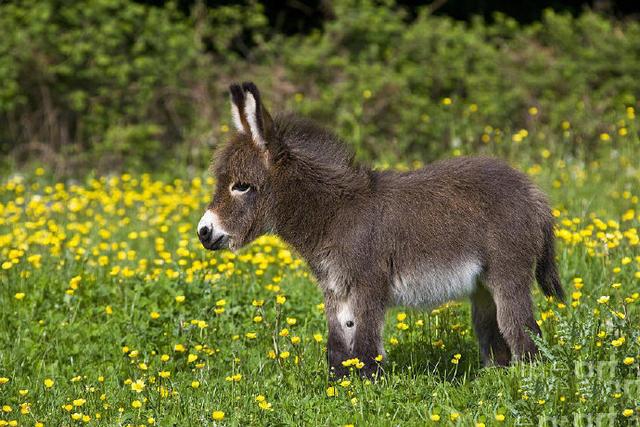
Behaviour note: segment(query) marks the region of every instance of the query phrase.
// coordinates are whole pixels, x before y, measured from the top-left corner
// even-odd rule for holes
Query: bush
[[[334,0],[334,18],[321,30],[293,36],[271,35],[261,4],[208,8],[198,2],[189,17],[177,11],[171,2],[161,7],[142,5],[129,0],[63,2],[59,0],[27,0],[0,5],[0,26],[5,29],[0,48],[0,147],[18,160],[41,158],[62,171],[105,164],[110,169],[144,164],[148,168],[161,166],[165,159],[177,159],[181,163],[203,165],[208,159],[209,147],[225,137],[229,121],[225,89],[232,80],[256,80],[272,110],[293,109],[333,127],[364,159],[401,160],[429,160],[448,153],[493,152],[509,156],[530,155],[536,145],[588,159],[598,148],[599,134],[616,132],[615,123],[626,106],[637,106],[636,94],[640,93],[640,23],[616,21],[588,10],[578,17],[547,11],[541,22],[523,26],[505,16],[497,15],[490,24],[478,18],[466,23],[419,10],[415,19],[391,2]],[[537,136],[526,145],[510,143],[524,138],[534,130]]]
[[[355,7],[355,2],[341,9],[337,19],[329,24],[323,33],[287,41],[283,53],[289,80],[310,95],[302,105],[304,111],[338,127],[339,131],[366,157],[433,159],[458,146],[474,152],[482,149],[484,133],[493,140],[518,129],[538,130],[550,137],[541,143],[552,146],[564,143],[562,128],[572,125],[571,144],[585,145],[580,154],[589,154],[600,133],[612,131],[609,126],[626,106],[636,106],[640,85],[637,69],[640,64],[638,56],[631,53],[640,51],[640,26],[637,22],[620,23],[588,11],[578,18],[547,11],[542,22],[523,27],[510,18],[498,15],[491,25],[477,18],[469,24],[442,17],[431,16],[424,9],[413,22],[406,23],[401,12],[386,6]]]
[[[191,112],[189,84],[199,76],[193,69],[201,53],[192,27],[178,14],[170,8],[151,8],[125,0],[80,1],[76,2],[28,0],[1,6],[0,25],[5,31],[0,43],[0,79],[3,83],[0,95],[0,112],[3,124],[0,138],[7,144],[27,144],[27,150],[40,144],[48,145],[53,152],[67,156],[78,156],[84,151],[98,149],[107,137],[123,126],[161,126],[167,135],[180,136],[192,123],[185,119]]]

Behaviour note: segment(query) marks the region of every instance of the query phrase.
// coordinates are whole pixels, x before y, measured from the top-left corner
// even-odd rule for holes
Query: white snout
[[[205,248],[213,250],[224,247],[228,244],[229,234],[225,231],[220,222],[218,215],[211,210],[206,210],[199,222],[197,228],[198,237]]]

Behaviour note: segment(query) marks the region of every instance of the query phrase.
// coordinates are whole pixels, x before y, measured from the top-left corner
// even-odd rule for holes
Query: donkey
[[[432,307],[463,297],[471,297],[473,323],[484,365],[506,366],[513,360],[532,358],[538,351],[531,334],[542,334],[533,316],[530,290],[534,276],[546,296],[564,297],[554,258],[554,221],[544,194],[523,174],[494,158],[460,157],[434,163],[412,172],[374,171],[355,162],[352,154],[334,134],[294,114],[271,117],[262,103],[258,89],[252,82],[230,85],[232,119],[236,132],[220,149],[212,167],[218,186],[196,229],[202,245],[209,250],[228,248],[235,251],[264,233],[276,233],[306,259],[324,295],[328,329],[328,360],[331,374],[338,376],[349,374],[342,362],[356,357],[365,365],[360,372],[366,376],[375,375],[381,367],[383,323],[386,309],[394,305]]]

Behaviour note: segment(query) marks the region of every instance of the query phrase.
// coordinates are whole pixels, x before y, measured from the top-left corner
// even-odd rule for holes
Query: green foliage
[[[304,111],[336,125],[341,134],[367,157],[431,159],[458,147],[469,153],[481,150],[481,139],[487,125],[511,132],[521,129],[543,128],[552,140],[540,142],[551,148],[561,144],[562,122],[567,121],[581,130],[570,139],[577,144],[595,144],[599,133],[612,130],[605,124],[615,110],[637,103],[634,96],[639,90],[637,55],[624,54],[640,49],[640,26],[636,23],[622,24],[589,12],[577,18],[548,11],[542,23],[522,27],[510,18],[500,16],[490,25],[478,19],[469,24],[442,17],[431,16],[424,9],[414,21],[406,23],[402,14],[391,7],[377,6],[355,7],[355,2],[346,2],[353,6],[341,9],[337,19],[328,25],[323,33],[288,42],[284,52],[290,79],[305,91],[314,94],[303,105]],[[530,107],[536,107],[538,115],[529,114]]]
[[[96,149],[100,161],[106,165],[115,163],[123,165],[126,170],[137,170],[152,162],[155,154],[161,151],[161,145],[158,139],[161,129],[159,126],[151,124],[142,124],[140,125],[130,125],[119,127],[110,127],[105,135],[104,140]]]
[[[542,148],[584,159],[595,158],[601,133],[616,133],[613,117],[627,106],[637,107],[640,84],[640,23],[619,21],[588,11],[577,17],[546,11],[541,22],[523,26],[507,16],[497,15],[490,24],[479,18],[466,22],[429,14],[425,8],[413,19],[392,1],[337,0],[332,4],[335,16],[322,30],[289,37],[271,34],[262,7],[258,2],[209,8],[198,2],[188,17],[177,11],[172,1],[161,7],[144,6],[129,0],[82,1],[70,3],[57,0],[30,0],[0,5],[0,26],[5,30],[0,45],[0,148],[20,159],[53,156],[62,169],[82,165],[108,164],[112,168],[127,165],[103,160],[121,129],[153,128],[155,147],[131,145],[125,152],[128,160],[157,167],[166,159],[202,166],[208,159],[209,146],[219,143],[229,125],[225,87],[232,80],[253,80],[259,83],[272,110],[290,109],[307,114],[334,128],[363,158],[387,161],[432,159],[451,153],[487,153],[516,158],[529,157]],[[512,134],[536,131],[541,139],[513,146]]]
[[[187,124],[183,119],[191,110],[189,103],[181,94],[196,77],[193,67],[200,52],[192,26],[170,7],[162,9],[143,6],[126,0],[103,0],[95,2],[30,1],[1,5],[0,24],[6,36],[0,42],[1,57],[0,78],[3,82],[3,89],[0,93],[0,110],[5,131],[0,136],[3,140],[19,143],[43,141],[60,151],[64,146],[77,145],[85,149],[97,148],[115,127],[138,124],[144,126],[161,125],[177,133]]]

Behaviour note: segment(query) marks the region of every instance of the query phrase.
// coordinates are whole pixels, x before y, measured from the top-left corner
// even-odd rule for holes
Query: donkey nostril
[[[205,240],[206,240],[211,237],[212,231],[212,229],[206,226],[204,226],[200,228],[198,232],[200,239]]]

